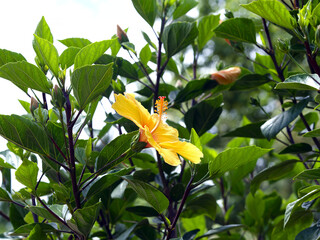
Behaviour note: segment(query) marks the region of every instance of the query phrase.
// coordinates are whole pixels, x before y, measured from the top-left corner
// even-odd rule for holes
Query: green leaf
[[[176,19],[184,15],[197,5],[199,3],[195,0],[182,0],[177,2],[177,6],[174,12],[173,13],[173,19]]]
[[[307,202],[317,198],[320,197],[320,189],[317,189],[313,190],[307,194],[293,202],[289,203],[286,208],[284,219],[284,227],[286,227],[286,226],[294,212],[305,202]]]
[[[194,129],[192,127],[191,131],[190,140],[193,145],[194,145],[202,151],[202,146],[201,141],[198,135]]]
[[[0,169],[3,168],[11,169],[15,169],[15,167],[14,167],[10,164],[6,162],[5,161],[4,159],[0,158]]]
[[[301,101],[297,104],[296,104],[287,111],[283,112],[264,123],[261,127],[262,134],[269,140],[273,138],[285,127],[289,125],[289,123],[293,121],[303,110],[307,105],[309,101],[309,98],[308,98]]]
[[[186,204],[186,206],[182,213],[181,217],[186,218],[191,218],[195,217],[199,215],[205,215],[214,220],[216,216],[216,207],[217,209],[216,199],[210,194],[204,194],[200,196],[195,198],[194,198]]]
[[[37,165],[37,163],[35,163],[26,159],[25,159],[16,171],[15,174],[17,182],[18,181],[22,184],[32,189],[33,190],[35,190],[35,186],[37,185],[37,177],[39,169]]]
[[[139,55],[140,59],[143,64],[143,65],[147,65],[147,63],[151,60],[152,54],[152,53],[148,44],[146,44],[141,50]]]
[[[78,102],[81,109],[84,109],[86,106],[88,104],[103,93],[110,85],[113,71],[112,67],[113,63],[108,65],[100,65],[86,66],[76,69],[73,73],[71,77],[71,84],[73,88],[74,95]]]
[[[253,138],[262,139],[266,137],[262,134],[260,127],[264,124],[265,121],[259,121],[261,122],[251,123],[246,125],[242,127],[240,127],[222,136],[225,137],[242,137]]]
[[[105,40],[98,42],[93,43],[86,46],[81,49],[76,56],[74,60],[74,69],[76,69],[82,67],[86,65],[90,65],[92,64],[102,56],[113,43],[117,39],[113,39],[111,40]]]
[[[38,24],[34,34],[40,37],[41,38],[46,40],[50,42],[51,43],[53,43],[53,37],[50,29],[44,17],[43,16]]]
[[[133,142],[133,138],[137,136],[137,132],[132,132],[127,134],[123,134],[116,138],[104,147],[101,151],[98,158],[96,165],[96,170],[100,170],[103,166],[108,165],[108,168],[110,168],[125,160],[128,157],[134,153],[130,150],[127,155],[115,161],[118,158],[124,153],[131,149],[131,143]]]
[[[23,225],[14,231],[15,232],[10,233],[11,236],[21,236],[21,235],[25,236],[29,235],[32,230],[36,225],[40,226],[43,232],[48,233],[52,232],[56,232],[56,229],[50,225],[45,223],[31,223],[33,224],[29,224]]]
[[[135,207],[130,207],[126,208],[126,211],[131,212],[139,216],[146,217],[157,217],[159,215],[158,212],[153,209],[153,208],[145,206],[133,206]]]
[[[293,170],[297,162],[297,160],[289,160],[287,161],[281,162],[281,163],[263,170],[256,175],[252,180],[250,186],[250,190],[253,195],[255,194],[259,187],[262,182],[267,180],[269,181],[273,181],[278,180],[284,178],[287,174]]]
[[[247,195],[246,200],[245,208],[246,208],[248,214],[256,221],[260,221],[261,217],[262,218],[266,208],[266,201],[262,198],[265,196],[261,193],[263,192],[257,192],[260,193],[255,195],[255,196],[250,193]]]
[[[20,116],[14,115],[9,116],[5,115],[0,115],[0,135],[9,141],[12,142],[20,147],[29,151],[44,155],[49,155],[50,143],[48,138],[44,130],[38,125],[34,122],[30,120]]]
[[[12,200],[9,194],[5,189],[1,188],[0,189],[0,201],[6,201],[11,202]]]
[[[285,6],[280,2],[276,0],[258,0],[252,2],[248,4],[242,4],[241,6],[265,19],[278,25],[289,29],[294,29],[295,20]]]
[[[307,90],[318,91],[319,89],[319,85],[320,79],[318,75],[316,74],[299,74],[288,77],[284,82],[278,83],[275,87],[275,89],[286,89],[303,90]]]
[[[230,91],[247,90],[256,88],[262,85],[271,81],[266,75],[254,74],[246,74],[235,82],[233,86],[230,89]]]
[[[305,229],[295,236],[295,240],[307,240],[305,239],[311,240],[315,240],[319,239],[320,235],[320,229],[317,224],[316,224],[311,227]]]
[[[60,40],[58,41],[60,42],[66,46],[69,47],[75,47],[82,48],[92,43],[87,39],[81,38],[66,38],[68,39]]]
[[[155,0],[132,0],[132,2],[136,10],[145,21],[152,27],[155,21],[157,14],[157,1]]]
[[[59,65],[59,57],[58,52],[52,43],[34,34],[33,47],[39,59],[42,59],[43,61],[49,68],[56,77],[58,77]]]
[[[0,77],[1,77],[10,81],[25,91],[29,88],[50,94],[50,86],[45,75],[39,68],[32,64],[24,61],[19,62],[14,62],[8,63],[0,67]]]
[[[145,200],[160,214],[168,208],[169,204],[169,202],[165,195],[161,192],[151,185],[146,183],[139,180],[136,180],[129,176],[125,177],[122,178],[127,181],[129,185],[138,195],[140,197]]]
[[[224,38],[235,41],[245,42],[252,43],[256,43],[256,35],[254,22],[250,19],[246,18],[233,18],[225,21],[220,24],[213,30],[217,37]]]
[[[5,64],[11,62],[27,61],[26,60],[20,53],[13,52],[5,49],[0,49],[0,67]]]
[[[93,183],[88,192],[86,195],[87,200],[88,199],[92,196],[97,194],[105,190],[106,189],[121,178],[119,177],[129,174],[132,170],[131,168],[127,168],[116,172],[109,173],[106,175],[105,175]]]
[[[265,149],[255,146],[246,146],[248,147],[236,148],[231,148],[224,151],[218,154],[217,157],[209,162],[209,169],[210,175],[216,178],[222,176],[224,173],[237,168],[252,161],[254,161],[261,157],[268,152],[272,150],[270,149]]]
[[[222,95],[220,95],[216,97],[216,98],[203,101],[189,109],[185,115],[184,117],[186,126],[189,131],[193,128],[194,128],[199,136],[203,135],[206,132],[212,127],[213,127],[216,122],[219,118],[221,113],[222,113],[222,106],[221,108],[222,100]]]
[[[294,177],[294,179],[309,180],[311,180],[320,179],[320,169],[318,168],[316,169],[307,169],[303,171]]]
[[[70,47],[63,51],[59,58],[59,64],[60,64],[62,69],[67,68],[68,68],[74,64],[74,61],[76,56],[80,50],[80,48],[76,47]]]
[[[199,32],[198,37],[197,43],[198,41],[198,47],[199,51],[201,51],[208,41],[214,36],[214,32],[212,30],[217,27],[219,23],[220,15],[209,15],[201,18],[198,23],[198,28]]]
[[[202,94],[205,92],[209,91],[217,86],[218,84],[217,82],[212,80],[213,79],[204,79],[202,80],[195,80],[188,82],[186,86],[180,91],[179,92],[174,100],[175,104],[178,104],[188,100],[193,99]]]
[[[226,232],[231,230],[244,227],[244,225],[240,224],[231,224],[223,226],[210,230],[204,234],[200,236],[197,238],[196,239],[196,240],[201,239],[205,237],[210,237],[208,236],[216,235],[220,233]]]
[[[162,37],[162,39],[166,53],[168,57],[169,58],[188,46],[189,45],[193,43],[198,34],[198,30],[195,23],[181,22],[177,22],[169,25],[165,27]]]
[[[304,134],[303,137],[319,137],[320,135],[320,128],[318,129],[316,129],[311,131]]]
[[[72,220],[74,221],[80,231],[87,237],[90,233],[93,226],[97,218],[102,204],[100,202],[97,203],[91,206],[82,208],[83,209],[78,209],[74,212]]]
[[[313,221],[313,215],[311,211],[309,211],[301,210],[294,213],[289,222],[286,226],[286,228],[283,228],[283,220],[282,220],[274,226],[271,237],[272,240],[276,240],[291,239],[299,240],[312,239],[308,237],[304,238],[296,238],[297,234],[301,232],[301,230],[308,228],[312,223]]]
[[[157,48],[155,44],[154,44],[146,33],[142,31],[143,36],[147,43],[155,50],[157,50]]]
[[[312,147],[309,144],[305,143],[300,143],[296,144],[293,144],[287,147],[278,154],[284,154],[291,153],[295,154],[300,153],[304,153],[312,151]]]
[[[30,105],[30,102],[27,102],[22,100],[18,100],[23,108],[24,108],[26,112],[31,114],[30,107],[31,103]]]
[[[45,232],[43,232],[41,226],[37,224],[30,232],[30,235],[28,236],[28,240],[32,240],[47,239],[47,236]]]
[[[42,207],[36,206],[29,206],[28,208],[29,210],[37,215],[38,215],[44,218],[45,219],[49,220],[53,222],[60,223],[60,221],[55,217],[46,209]],[[53,210],[52,208],[51,210]],[[55,212],[54,210],[53,212]],[[58,213],[57,215],[59,215]]]

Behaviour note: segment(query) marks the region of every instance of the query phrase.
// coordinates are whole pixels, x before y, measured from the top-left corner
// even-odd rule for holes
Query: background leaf
[[[213,30],[217,37],[225,38],[230,40],[244,42],[252,43],[256,43],[256,35],[254,22],[250,19],[246,18],[233,18],[225,21],[220,24]]]
[[[46,40],[41,38],[34,34],[33,47],[39,59],[43,59],[42,60],[49,68],[56,77],[58,77],[59,65],[59,57],[58,52],[56,49],[53,44]]]
[[[156,18],[157,12],[157,1],[155,0],[132,0],[133,5],[142,18],[152,27]]]
[[[5,115],[0,115],[0,135],[9,141],[10,141],[22,148],[32,152],[38,153],[44,155],[49,155],[50,145],[49,140],[44,130],[38,125],[30,120],[20,116],[14,115],[9,116]]]
[[[102,56],[113,43],[117,39],[113,39],[111,40],[106,40],[98,42],[92,43],[82,48],[81,49],[76,56],[74,62],[74,69],[76,69],[82,67],[86,65],[90,65],[92,64]]]
[[[213,127],[222,112],[222,107],[220,106],[222,103],[222,95],[221,95],[217,97],[216,98],[203,101],[189,109],[189,111],[185,114],[184,118],[185,120],[186,126],[189,131],[190,132],[192,128],[194,128],[198,134],[200,136],[206,132],[212,127]]]
[[[262,182],[267,180],[269,181],[278,180],[287,176],[289,172],[291,172],[294,168],[297,162],[296,160],[288,160],[276,165],[265,169],[257,174],[252,180],[250,186],[250,190],[253,195],[257,190]]]
[[[277,84],[275,88],[276,89],[286,89],[305,90],[309,90],[318,91],[319,87],[319,85],[316,81],[320,82],[320,79],[318,75],[316,74],[298,74],[288,78],[283,82]]]
[[[261,157],[268,152],[272,150],[270,149],[265,149],[255,146],[246,146],[248,147],[236,148],[231,148],[224,151],[218,154],[217,157],[209,162],[209,171],[211,176],[215,177],[219,177],[223,175],[224,173],[237,168],[252,161],[254,161]]]
[[[14,52],[4,49],[0,49],[0,67],[5,64],[11,62],[27,61],[26,60],[22,54]]]
[[[199,30],[198,38],[197,43],[198,41],[198,47],[199,51],[201,51],[208,41],[214,36],[214,32],[212,30],[217,27],[219,23],[220,15],[209,15],[201,18],[198,23],[198,32]]]
[[[113,63],[108,65],[100,65],[86,66],[76,69],[73,73],[71,77],[71,84],[73,88],[74,95],[78,102],[81,109],[84,109],[86,105],[92,101],[100,95],[109,87],[111,80],[113,71],[112,67]]]
[[[198,34],[198,30],[195,23],[181,22],[177,22],[169,25],[165,27],[162,37],[162,39],[168,58],[174,55],[189,45],[193,43]]]
[[[257,0],[259,1],[254,1],[248,4],[242,4],[241,6],[250,11],[260,16],[265,19],[278,25],[289,29],[293,29],[295,21],[293,17],[292,17],[290,13],[282,3],[276,0]]]
[[[176,7],[174,12],[173,13],[173,19],[176,19],[184,15],[197,5],[199,3],[195,0],[183,0],[179,1],[176,1],[177,7]]]
[[[181,103],[197,97],[203,93],[209,91],[217,86],[218,84],[217,82],[212,80],[213,79],[203,79],[201,80],[195,80],[188,82],[186,86],[181,90],[178,93],[174,101],[176,105]]]
[[[0,77],[1,77],[10,81],[25,91],[29,88],[50,94],[50,86],[45,75],[39,68],[32,64],[24,61],[19,62],[14,62],[8,63],[0,67]]]
[[[285,127],[289,125],[289,123],[293,121],[302,111],[307,105],[309,101],[309,99],[305,99],[296,104],[287,111],[283,112],[264,123],[261,127],[262,134],[269,140],[273,138]]]
[[[18,181],[22,184],[32,189],[33,190],[35,190],[35,186],[37,185],[37,177],[39,169],[37,165],[37,163],[32,162],[26,159],[25,159],[16,171],[15,174],[17,181]]]
[[[169,202],[165,195],[161,192],[151,185],[146,183],[139,180],[136,180],[132,178],[128,177],[123,177],[123,179],[127,181],[129,185],[138,195],[140,197],[148,202],[159,214],[161,213],[168,208],[169,204]]]

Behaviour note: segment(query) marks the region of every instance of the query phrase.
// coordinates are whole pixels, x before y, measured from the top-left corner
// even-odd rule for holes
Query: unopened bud
[[[59,69],[59,77],[58,75],[60,82],[61,80],[61,82],[63,86],[65,82],[66,70],[67,69],[62,70]]]
[[[117,25],[117,36],[120,43],[127,42],[129,42],[129,40],[126,33],[123,31],[119,25]]]
[[[63,93],[61,89],[60,89],[56,84],[54,88],[52,91],[52,103],[55,107],[60,108],[62,108],[64,106],[65,102],[65,98]]]
[[[30,110],[32,114],[33,114],[35,110],[39,107],[39,104],[37,100],[33,97],[31,97]]]
[[[241,73],[241,69],[238,67],[232,67],[230,68],[216,72],[212,74],[211,75],[211,79],[212,79],[218,82],[219,84],[224,85],[230,84],[237,80],[237,79]]]

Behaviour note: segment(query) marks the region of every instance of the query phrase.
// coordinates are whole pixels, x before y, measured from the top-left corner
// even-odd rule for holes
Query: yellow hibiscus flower
[[[125,93],[125,95],[119,94],[115,94],[115,103],[111,106],[120,115],[134,122],[140,128],[140,136],[139,141],[147,143],[146,147],[152,147],[156,149],[163,158],[166,163],[173,166],[178,166],[181,162],[177,154],[178,154],[194,163],[200,163],[203,153],[194,145],[188,142],[179,141],[177,130],[163,122],[164,115],[167,108],[167,101],[164,100],[165,97],[160,97],[156,102],[156,113],[151,115],[141,104],[141,103],[135,100],[134,94]]]

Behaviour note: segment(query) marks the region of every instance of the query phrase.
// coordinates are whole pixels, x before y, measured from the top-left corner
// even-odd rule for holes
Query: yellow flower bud
[[[216,81],[220,84],[222,85],[226,85],[232,83],[237,80],[237,79],[241,73],[241,69],[238,67],[232,67],[230,68],[216,72],[212,74],[211,75],[211,79],[215,80]]]

